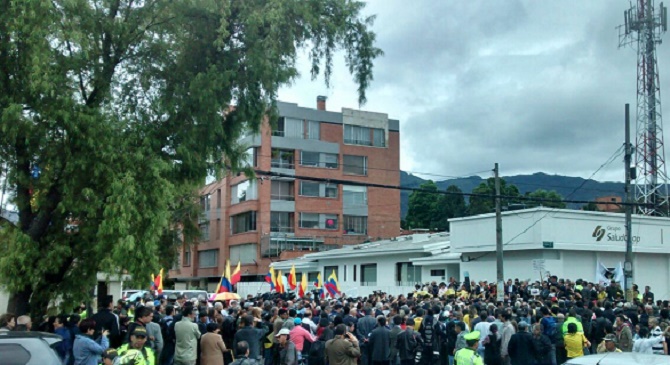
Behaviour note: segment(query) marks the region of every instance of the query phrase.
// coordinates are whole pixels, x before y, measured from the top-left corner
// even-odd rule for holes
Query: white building
[[[446,281],[452,276],[460,281],[468,274],[472,280],[496,281],[495,214],[481,215],[450,220],[451,234],[418,234],[306,255],[298,259],[274,263],[270,266],[287,274],[293,264],[297,273],[308,273],[310,286],[320,271],[325,281],[332,271],[336,272],[342,290],[351,295],[367,295],[378,289],[393,294],[408,293],[416,282]],[[590,281],[596,281],[596,266],[599,261],[609,268],[615,268],[624,261],[625,241],[623,214],[569,210],[540,207],[503,213],[504,278],[538,280],[549,274],[574,280],[580,278]],[[670,298],[670,219],[634,215],[632,221],[634,246],[633,281],[642,288],[649,284],[658,298]],[[241,294],[269,291],[269,284],[242,283]],[[545,266],[542,272],[534,270],[533,263],[534,259],[542,259]]]
[[[610,269],[624,263],[625,243],[624,214],[555,209],[540,207],[532,209],[505,212],[502,216],[504,252],[504,278],[512,278],[540,280],[540,272],[533,270],[532,259],[544,259],[546,271],[559,277],[595,281],[596,263],[601,262]],[[634,258],[633,262],[634,282],[642,288],[649,284],[658,298],[670,298],[670,219],[666,218],[633,215],[632,234]],[[461,254],[460,272],[461,278],[467,271],[473,280],[495,281],[496,276],[495,231],[495,213],[450,220],[452,252]]]

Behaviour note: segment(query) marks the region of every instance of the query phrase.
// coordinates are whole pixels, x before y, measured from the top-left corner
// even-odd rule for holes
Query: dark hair
[[[326,317],[321,317],[319,321],[319,326],[322,327],[328,327],[330,322],[329,323],[329,319]]]
[[[193,307],[191,306],[192,307],[185,306],[182,311],[182,313],[183,317],[187,317],[193,314]]]
[[[206,327],[207,332],[214,332],[218,328],[218,324],[213,322],[212,323],[208,323]]]
[[[550,313],[549,309],[547,307],[543,306],[540,310],[543,316],[549,315]]]
[[[172,315],[174,311],[174,306],[170,305],[167,305],[165,310],[165,314],[168,316]]]
[[[569,323],[567,329],[568,329],[568,333],[573,334],[577,332],[577,325],[574,323]]]
[[[457,321],[459,322],[455,322],[455,327],[458,327],[461,331],[465,330],[466,327],[464,322]]]
[[[252,326],[254,321],[254,317],[251,315],[247,315],[241,318],[241,319],[245,327],[250,327]]]
[[[287,310],[284,308],[280,308],[278,312],[279,317],[280,316],[287,313]]]
[[[502,314],[503,319],[506,321],[510,320],[512,316],[511,313],[510,313],[506,311],[505,310]]]
[[[346,327],[344,324],[340,324],[336,326],[334,332],[335,335],[344,335],[346,332]]]
[[[247,342],[245,341],[240,341],[237,343],[236,350],[236,354],[239,356],[245,356],[249,349],[249,346]]]
[[[378,318],[377,322],[378,322],[380,326],[385,326],[386,324],[386,318],[382,316]]]
[[[422,317],[424,314],[424,310],[423,308],[419,308],[418,310],[417,308],[416,315],[418,317]]]
[[[79,329],[82,334],[86,334],[90,329],[95,329],[96,323],[93,319],[88,318],[83,320],[79,323]]]
[[[493,333],[494,334],[498,332],[498,326],[495,324],[491,324],[490,328],[489,329],[490,333]]]
[[[641,326],[641,327],[638,334],[639,334],[639,337],[645,339],[643,338],[647,338],[649,334],[649,329],[645,326]]]
[[[297,312],[296,310],[292,308],[288,311],[289,315],[289,317],[294,318],[296,316]]]
[[[399,325],[402,324],[402,318],[399,316],[394,316],[393,318],[393,322],[395,325]]]
[[[135,315],[136,318],[140,318],[145,317],[149,315],[153,312],[151,308],[144,306],[137,308]]]
[[[16,315],[12,313],[6,313],[1,316],[0,317],[0,327],[6,327],[12,320],[16,318]]]
[[[343,323],[343,318],[339,315],[338,315],[333,318],[333,324],[336,326]]]

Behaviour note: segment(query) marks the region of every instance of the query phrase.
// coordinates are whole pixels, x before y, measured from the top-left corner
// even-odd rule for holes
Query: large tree
[[[467,208],[464,196],[462,190],[455,185],[449,185],[446,190],[446,194],[440,196],[438,206],[437,223],[434,225],[441,230],[449,230],[449,225],[448,220],[452,218],[456,218],[465,216],[467,212]]]
[[[495,178],[491,177],[472,190],[472,195],[469,200],[468,213],[470,215],[474,215],[493,212],[495,209]],[[500,181],[501,201],[502,206],[518,203],[521,201],[518,198],[521,194],[516,186],[512,184],[508,185],[505,180],[501,178]]]
[[[194,192],[209,173],[221,174],[224,167],[237,169],[243,148],[235,143],[243,130],[257,131],[265,114],[273,114],[278,88],[293,81],[298,74],[296,59],[301,49],[308,49],[312,78],[323,73],[328,84],[334,52],[343,48],[348,68],[358,85],[358,102],[365,103],[365,92],[372,78],[373,59],[381,55],[370,27],[374,17],[362,17],[363,2],[347,0],[278,1],[197,0],[187,1],[157,0],[0,0],[0,162],[9,165],[9,181],[15,190],[13,201],[19,212],[19,225],[0,229],[0,283],[11,291],[10,309],[18,313],[43,313],[51,299],[60,298],[66,304],[85,299],[98,271],[130,274],[139,282],[146,282],[150,274],[171,261],[181,240],[192,238],[198,210]]]
[[[542,189],[537,189],[536,191],[527,193],[524,195],[528,198],[538,200],[529,200],[525,201],[526,206],[531,207],[543,206],[547,207],[560,208],[566,208],[566,204],[562,201],[563,199],[561,195],[555,191],[549,191]]]
[[[405,219],[407,228],[414,229],[420,228],[427,229],[436,229],[435,225],[439,219],[439,208],[440,196],[436,183],[430,179],[419,186],[419,190],[413,191],[410,195],[408,209]]]

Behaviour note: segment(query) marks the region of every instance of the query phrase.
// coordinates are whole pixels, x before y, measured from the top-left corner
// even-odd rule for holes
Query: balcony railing
[[[360,285],[363,286],[369,287],[376,286],[377,286],[377,282],[375,280],[374,282],[370,281],[365,281],[367,282],[361,282]]]
[[[271,194],[271,200],[291,201],[294,201],[295,199],[294,195],[275,194]]]
[[[341,248],[341,245],[333,244],[324,244],[324,237],[293,237],[290,232],[283,232],[284,234],[273,232],[272,236],[269,235],[261,238],[261,253],[263,257],[279,257],[283,251],[310,251],[315,252],[326,251]],[[270,229],[274,232],[274,228],[283,228],[281,227],[275,227]]]
[[[290,161],[282,160],[272,160],[271,165],[271,167],[277,168],[290,169],[295,169],[295,165],[294,162]]]
[[[288,233],[294,233],[294,227],[290,226],[271,226],[270,230],[271,232]]]
[[[344,141],[345,144],[359,145],[368,146],[372,146],[372,142],[371,140],[367,140],[349,139],[345,138]]]

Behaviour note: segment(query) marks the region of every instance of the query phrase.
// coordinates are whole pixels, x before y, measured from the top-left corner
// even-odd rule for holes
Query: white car
[[[567,361],[564,365],[638,365],[670,365],[670,356],[621,352],[623,353],[605,353],[589,355],[575,358]]]

